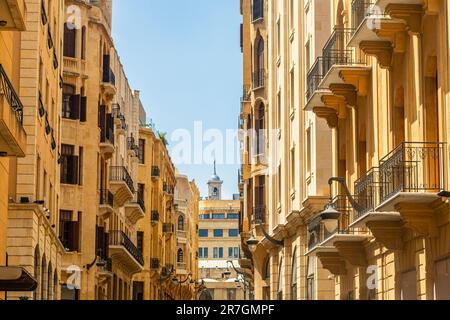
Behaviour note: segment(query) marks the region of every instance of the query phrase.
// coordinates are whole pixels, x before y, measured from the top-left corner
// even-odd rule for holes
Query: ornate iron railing
[[[370,22],[372,28],[376,27],[377,19],[387,16],[384,12],[381,12],[380,8],[374,5],[374,0],[354,0],[351,5],[352,19],[352,35],[357,31],[365,19],[369,18],[373,19]]]
[[[372,211],[379,205],[380,201],[380,175],[379,168],[376,167],[371,169],[362,177],[355,182],[355,194],[358,200],[358,204],[361,206],[362,210],[355,210],[354,219],[355,220],[359,219],[366,214]]]
[[[138,248],[136,246],[128,237],[123,231],[110,231],[109,235],[110,243],[111,246],[123,246],[138,263],[143,266],[144,264],[144,259],[142,254]]]
[[[22,103],[12,84],[5,71],[2,65],[0,63],[0,94],[4,95],[8,103],[15,114],[16,118],[21,125],[23,125],[23,112],[24,108]]]
[[[128,171],[125,167],[121,166],[111,166],[110,169],[110,180],[113,181],[121,181],[125,182],[132,193],[135,193],[135,190],[133,181]]]
[[[317,91],[324,76],[323,65],[324,67],[323,58],[319,56],[315,62],[308,73],[307,78],[307,86],[306,97],[307,101],[309,101],[313,95],[315,91]]]
[[[262,224],[266,223],[266,206],[262,205],[260,206],[258,206],[254,207],[253,212],[253,219],[255,224]]]
[[[100,190],[100,205],[108,205],[111,207],[115,206],[114,205],[114,197],[112,193],[108,190]]]
[[[265,69],[261,69],[254,72],[253,73],[252,79],[253,87],[254,90],[265,86]]]
[[[382,203],[401,192],[424,192],[437,193],[443,190],[444,154],[445,143],[411,142],[403,142],[382,159],[380,161],[380,200]]]

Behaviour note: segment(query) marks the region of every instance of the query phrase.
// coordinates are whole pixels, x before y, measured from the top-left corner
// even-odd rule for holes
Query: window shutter
[[[81,102],[80,95],[72,95],[70,98],[71,109],[71,113],[70,117],[72,120],[76,120],[80,118],[80,104]]]
[[[68,177],[68,181],[66,181],[70,184],[78,184],[79,173],[78,172],[79,158],[76,156],[69,156],[67,157],[67,161],[68,169],[67,167]]]
[[[80,121],[82,122],[86,122],[87,120],[87,97],[83,96],[85,97],[81,97],[80,112]]]
[[[101,130],[101,140],[102,142],[105,141],[106,136],[105,132],[106,118],[105,120],[106,114],[106,106],[102,105],[99,108],[99,127]]]
[[[104,254],[105,258],[108,258],[109,256],[109,233],[105,233],[103,234],[104,240]]]
[[[79,222],[72,222],[72,251],[79,251],[79,230],[80,230],[79,226]]]
[[[110,55],[104,55],[103,58],[103,82],[109,82],[110,80],[110,71],[109,73],[110,67]]]

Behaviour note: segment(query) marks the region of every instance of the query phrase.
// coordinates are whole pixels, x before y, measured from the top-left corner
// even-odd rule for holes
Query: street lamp
[[[253,253],[256,251],[256,248],[259,242],[255,237],[252,230],[252,232],[249,239],[248,238],[247,242],[246,242],[248,246],[250,251]]]

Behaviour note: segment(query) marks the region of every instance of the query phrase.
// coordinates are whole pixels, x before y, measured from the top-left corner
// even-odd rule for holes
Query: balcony
[[[361,48],[368,54],[375,55],[382,67],[388,67],[391,63],[393,47],[402,48],[406,43],[397,45],[396,42],[402,38],[396,36],[406,31],[407,24],[404,20],[395,18],[386,12],[387,5],[390,3],[401,4],[408,4],[415,5],[422,2],[421,0],[406,1],[402,0],[393,1],[381,0],[374,0],[370,1],[366,0],[354,0],[352,4],[352,27],[354,31],[352,36],[348,43],[349,47]],[[404,13],[408,11],[404,8],[400,10]]]
[[[113,261],[118,261],[120,265],[126,269],[128,274],[135,274],[141,272],[143,269],[144,263],[144,259],[142,254],[135,245],[128,237],[123,231],[110,231],[109,236],[109,254]]]
[[[143,197],[137,196],[135,201],[129,202],[125,204],[125,211],[126,217],[130,222],[133,225],[137,223],[137,222],[145,217],[145,205]]]
[[[174,188],[167,183],[165,181],[163,184],[163,191],[166,196],[168,196],[173,197],[174,193]]]
[[[128,155],[131,157],[137,157],[139,153],[139,147],[136,142],[136,140],[133,136],[128,138],[127,139],[127,145]]]
[[[113,116],[116,127],[117,133],[120,135],[125,135],[126,133],[127,128],[126,119],[124,115],[122,114],[121,109],[119,104],[113,104],[112,111]]]
[[[324,62],[322,57],[318,57],[308,73],[307,78],[307,83],[306,102],[304,110],[308,111],[312,111],[316,107],[321,107],[325,106],[322,100],[322,95],[328,95],[332,94],[330,90],[319,87],[322,81],[324,76]]]
[[[110,189],[114,196],[114,202],[116,207],[121,207],[127,202],[132,200],[135,192],[134,184],[132,179],[128,171],[125,167],[118,166],[110,167]]]
[[[106,126],[103,128],[101,128],[100,143],[100,152],[101,154],[106,160],[111,159],[115,151],[115,139],[114,130]]]
[[[387,155],[380,160],[380,205],[377,210],[380,211],[393,211],[398,203],[406,202],[420,204],[429,204],[440,198],[437,194],[443,190],[444,184],[444,168],[448,165],[444,157],[444,153],[445,143],[413,142],[404,142],[398,146]]]
[[[103,70],[102,81],[101,85],[104,93],[107,96],[111,99],[116,94],[116,90],[115,75],[113,71],[110,66],[111,60],[111,59],[110,55],[104,55],[103,60]]]
[[[111,258],[107,258],[106,260],[99,264],[97,264],[99,277],[102,279],[108,279],[108,280],[113,278],[112,260]]]
[[[367,75],[371,68],[366,65],[366,56],[363,54],[359,54],[351,48],[347,48],[347,44],[353,33],[353,29],[336,28],[323,48],[323,77],[320,87],[328,88],[334,84],[343,84],[345,78],[350,77],[359,73],[366,73]]]
[[[241,117],[244,121],[251,112],[251,91],[249,86],[243,86],[243,91],[241,99]]]
[[[367,231],[355,229],[350,227],[352,219],[352,212],[353,210],[348,200],[345,196],[338,196],[333,199],[332,205],[334,209],[340,212],[338,219],[324,219],[321,215],[312,220],[308,225],[308,253],[313,255],[318,252],[336,252],[335,242],[363,242],[367,237]]]
[[[174,231],[175,231],[174,226],[172,223],[164,223],[163,226],[163,232],[164,234],[169,236],[173,235]]]
[[[13,86],[1,64],[0,65],[0,156],[24,157],[26,149],[27,139],[25,131],[23,127],[23,105]]]
[[[158,224],[160,220],[160,216],[158,211],[154,210],[153,210],[151,214],[151,223],[152,225],[156,225]]]
[[[26,16],[26,6],[24,0],[0,0],[0,20],[6,22],[6,24],[0,28],[3,31],[24,31],[26,28],[25,22]]]
[[[366,64],[366,56],[360,52],[351,48],[347,49],[347,43],[353,33],[353,29],[336,28],[323,48],[322,57],[319,57],[311,68],[307,76],[307,89],[306,98],[307,102],[304,109],[309,111],[317,107],[326,107],[326,97],[334,95],[341,96],[345,99],[347,104],[355,107],[356,101],[356,92],[360,91],[363,96],[367,93],[368,79],[370,68]]]
[[[260,205],[262,206],[256,206],[253,210],[253,223],[256,224],[265,224],[266,222],[266,206],[264,205]]]
[[[86,76],[86,61],[76,58],[63,56],[63,72],[70,75],[77,76]]]
[[[177,242],[181,244],[183,244],[187,243],[187,232],[183,230],[177,230]]]
[[[100,190],[99,205],[99,215],[103,217],[106,219],[110,216],[113,211],[114,205],[114,197],[110,190]]]
[[[265,84],[265,69],[260,69],[260,70],[253,72],[252,79],[252,89],[255,90],[261,89],[264,88]]]

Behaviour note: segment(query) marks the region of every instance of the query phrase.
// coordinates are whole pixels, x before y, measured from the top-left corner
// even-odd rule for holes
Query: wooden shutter
[[[72,222],[71,225],[71,241],[71,251],[79,251],[79,230],[80,230],[79,226],[79,222]]]
[[[70,117],[72,120],[76,120],[80,118],[80,108],[81,100],[80,95],[72,95],[70,98],[70,102],[71,108]]]
[[[103,58],[103,82],[109,82],[110,80],[110,71],[109,73],[110,67],[110,55],[104,55]]]
[[[101,141],[105,141],[106,135],[105,131],[106,119],[106,106],[102,105],[99,108],[99,127],[101,130]]]
[[[104,238],[104,254],[105,258],[108,258],[109,256],[109,233],[105,233],[103,234]]]
[[[67,167],[68,177],[68,181],[66,181],[70,184],[78,184],[79,172],[78,168],[79,164],[79,157],[77,156],[68,156],[67,159],[67,163],[68,169]]]
[[[86,122],[87,118],[87,97],[83,96],[85,97],[81,97],[80,110],[80,121],[82,122]]]
[[[75,58],[76,54],[76,30],[73,25],[72,28],[73,29],[69,29],[67,24],[68,23],[64,24],[64,56],[69,57]]]

